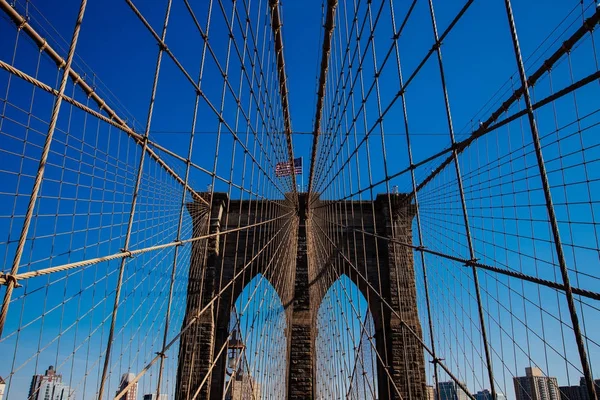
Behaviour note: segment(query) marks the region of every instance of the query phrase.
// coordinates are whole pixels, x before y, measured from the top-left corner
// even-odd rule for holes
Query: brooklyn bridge
[[[92,399],[154,400],[232,399],[600,400],[600,97],[599,5],[595,1],[437,0],[103,0],[0,0],[0,327],[0,399],[43,400]]]

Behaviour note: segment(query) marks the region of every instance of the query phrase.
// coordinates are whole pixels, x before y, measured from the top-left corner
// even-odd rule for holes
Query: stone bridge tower
[[[377,361],[378,390],[380,399],[409,398],[425,399],[425,372],[423,350],[419,342],[422,332],[417,310],[413,254],[411,249],[382,238],[393,237],[399,242],[411,244],[411,226],[414,210],[407,202],[405,195],[391,194],[379,195],[375,202],[361,201],[340,202],[327,207],[315,198],[309,203],[306,194],[300,194],[297,212],[284,216],[279,214],[294,204],[288,200],[282,200],[280,208],[267,201],[233,201],[222,193],[214,193],[212,198],[207,194],[211,209],[199,202],[187,204],[194,226],[194,236],[202,236],[241,226],[245,226],[280,217],[274,224],[266,224],[227,235],[215,236],[193,242],[190,264],[186,315],[182,326],[191,326],[180,338],[176,399],[181,400],[193,397],[198,387],[204,382],[197,399],[222,400],[224,388],[226,353],[218,354],[228,336],[230,306],[237,298],[247,283],[260,273],[273,284],[286,310],[288,339],[287,399],[315,399],[316,365],[315,343],[316,337],[316,315],[326,290],[342,275],[346,275],[354,282],[369,301],[369,308],[375,323],[375,344],[378,352],[387,365]],[[269,254],[274,254],[278,246],[289,246],[291,255],[270,259]],[[240,275],[245,260],[266,246],[266,250]],[[332,233],[331,214],[331,209],[338,209],[343,218]],[[273,280],[272,271],[284,272],[285,277]],[[274,235],[281,229],[290,229],[285,235]],[[238,274],[235,284],[227,285]],[[200,318],[193,318],[204,310]]]

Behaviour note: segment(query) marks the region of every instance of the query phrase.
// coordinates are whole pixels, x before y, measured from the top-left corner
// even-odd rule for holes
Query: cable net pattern
[[[0,1],[0,250],[3,261],[0,278],[0,377],[6,398],[191,399],[593,399],[600,393],[599,239],[600,185],[598,6],[591,0],[570,0],[544,8],[505,0],[481,2],[323,0],[313,126],[308,147],[292,128],[285,55],[295,48],[284,47],[283,6],[276,0],[117,2],[112,7],[84,0],[55,9],[42,1]],[[308,187],[299,189],[292,165],[301,154],[308,163]]]
[[[210,337],[216,320],[228,322],[234,303],[240,319],[224,337],[240,340],[252,355],[236,354],[238,365],[244,359],[243,370],[263,395],[276,399],[285,387],[285,349],[279,296],[265,296],[263,283],[248,288],[253,294],[224,299],[224,292],[247,282],[260,271],[272,279],[274,266],[257,268],[258,262],[287,258],[295,248],[282,245],[282,238],[290,238],[292,201],[283,196],[295,189],[292,177],[274,179],[275,164],[289,159],[281,92],[276,45],[279,26],[273,23],[278,6],[263,2],[164,2],[161,21],[147,4],[124,3],[122,24],[133,24],[141,35],[132,39],[146,52],[147,61],[132,86],[145,101],[146,110],[128,111],[80,57],[78,40],[88,41],[98,22],[85,16],[98,11],[96,5],[82,2],[78,14],[64,23],[76,27],[72,38],[60,36],[45,15],[50,13],[43,4],[26,2],[2,3],[1,110],[2,251],[4,263],[2,279],[2,378],[7,382],[6,397],[42,398],[45,385],[29,385],[33,375],[42,375],[51,364],[70,398],[140,398],[145,395],[200,399],[212,382],[189,375],[192,385],[176,378],[198,367],[202,349],[188,347],[191,335]],[[235,274],[228,282],[200,266],[220,245],[235,255]],[[220,348],[205,354],[205,374],[220,366],[230,341],[221,339]],[[192,56],[181,44],[186,37],[198,44]],[[222,392],[242,390],[235,375]],[[280,347],[281,357],[266,361],[265,354]],[[182,365],[188,350],[197,365]],[[271,280],[282,292],[290,282]],[[164,134],[165,127],[182,132]],[[267,325],[275,330],[264,335]],[[202,325],[207,318],[213,325]]]
[[[545,14],[507,1],[485,4],[469,1],[446,5],[441,2],[330,2],[324,2],[322,56],[317,82],[317,96],[309,191],[313,204],[316,240],[323,243],[322,263],[335,257],[336,270],[351,277],[365,295],[375,318],[375,331],[389,348],[373,347],[381,358],[377,377],[390,383],[380,386],[379,398],[474,398],[478,391],[483,398],[574,398],[569,385],[593,399],[598,351],[596,334],[589,327],[597,312],[598,231],[596,181],[598,154],[596,147],[598,58],[597,39],[598,8],[591,1],[562,4],[551,26],[527,22],[523,14]],[[553,391],[535,394],[524,371],[529,366]],[[398,209],[398,222],[383,222],[380,215]],[[395,297],[414,279],[417,294]],[[396,356],[397,343],[404,343],[409,355]],[[418,351],[405,345],[421,338]],[[403,277],[408,250],[413,256]],[[357,202],[374,203],[373,207],[356,207]],[[424,356],[426,364],[410,363]],[[393,265],[404,267],[394,275]],[[401,321],[384,317],[388,312]],[[415,311],[421,324],[413,323]],[[410,365],[396,365],[399,359]]]

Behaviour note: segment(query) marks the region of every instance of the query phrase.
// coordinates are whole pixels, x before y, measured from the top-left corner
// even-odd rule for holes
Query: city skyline
[[[546,376],[539,367],[525,367],[525,376],[513,376],[514,385],[520,390],[514,400],[589,400],[584,378],[580,376],[579,385],[568,385],[560,386],[556,377]],[[62,382],[64,376],[55,370],[54,366],[50,365],[43,374],[37,374],[32,376],[29,392],[28,400],[73,400],[77,399],[75,392]],[[240,400],[260,398],[261,388],[260,383],[244,373],[235,374],[225,398],[232,400]],[[440,400],[466,400],[468,397],[454,381],[438,382]],[[138,399],[138,386],[136,382],[123,398],[127,400],[157,400],[155,393],[145,393]],[[472,393],[476,400],[492,400],[490,389],[484,388],[473,388]],[[118,388],[115,395],[123,389],[135,378],[135,374],[129,372],[121,375]],[[433,385],[426,386],[427,400],[437,400],[437,394]],[[4,399],[5,382],[0,376],[0,400]],[[513,400],[502,393],[497,393],[497,400]],[[158,400],[168,400],[169,396],[163,392],[158,398]],[[600,390],[600,379],[595,379],[596,388]]]

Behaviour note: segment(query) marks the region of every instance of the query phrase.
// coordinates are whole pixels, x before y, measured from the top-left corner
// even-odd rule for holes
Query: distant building
[[[143,400],[168,400],[168,398],[167,394],[160,394],[157,399],[157,397],[155,393],[151,393],[153,394],[144,394],[143,399]]]
[[[435,390],[433,386],[428,385],[427,384],[425,393],[426,395],[426,400],[435,400]]]
[[[438,382],[438,388],[439,396],[440,400],[469,400],[467,395],[453,380],[448,382]]]
[[[476,400],[492,400],[492,396],[491,392],[487,389],[477,392],[474,396]],[[496,393],[497,400],[506,400],[506,396],[504,394],[500,393]]]
[[[74,391],[69,388],[69,386],[62,383],[62,375],[56,373],[53,366],[49,366],[44,375],[34,375],[29,389],[28,400],[69,400],[75,398]]]
[[[0,379],[0,400],[3,400],[4,392],[5,394],[5,388],[6,386],[5,382],[1,376]]]
[[[590,400],[588,395],[587,388],[585,382],[585,378],[581,377],[579,386],[562,386],[559,388],[560,392],[560,400]],[[600,400],[600,379],[597,379],[593,382],[595,383],[597,400]]]
[[[526,376],[518,377],[514,377],[513,379],[515,390],[516,400],[560,400],[560,395],[558,383],[555,377],[546,377],[539,368],[533,367],[528,367],[524,370],[526,371]]]
[[[122,375],[116,394],[118,394],[122,391],[134,380],[135,376],[133,373],[126,373]],[[128,389],[126,393],[121,399],[124,400],[137,400],[137,393],[138,383],[136,382]]]

